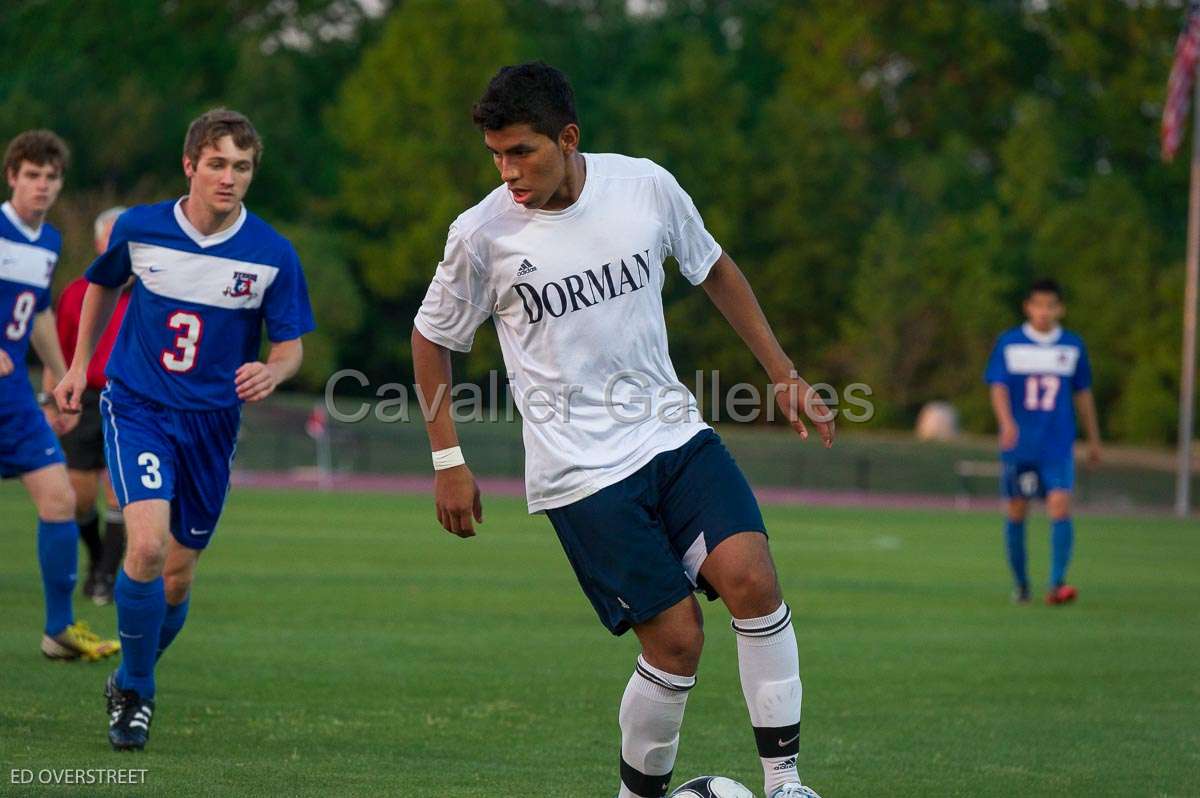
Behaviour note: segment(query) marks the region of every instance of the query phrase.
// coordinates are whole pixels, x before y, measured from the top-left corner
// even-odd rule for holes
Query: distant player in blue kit
[[[301,336],[315,328],[302,268],[292,245],[242,204],[261,157],[262,141],[246,116],[217,108],[198,117],[188,129],[182,160],[190,191],[184,198],[129,209],[115,223],[108,249],[86,271],[90,285],[85,296],[73,362],[54,395],[64,412],[79,412],[90,358],[130,275],[137,277],[126,315],[107,367],[108,385],[101,398],[107,464],[126,521],[127,551],[114,591],[124,658],[106,684],[110,743],[117,751],[144,748],[154,710],[156,660],[177,636],[187,616],[189,594],[198,559],[214,534],[228,489],[243,402],[260,402],[297,371],[302,361]],[[257,361],[264,321],[270,345],[266,363]]]
[[[1006,547],[1015,583],[1015,601],[1027,604],[1030,594],[1026,562],[1025,521],[1030,498],[1045,498],[1052,525],[1052,563],[1047,603],[1054,605],[1072,602],[1078,591],[1066,582],[1066,572],[1071,558],[1074,534],[1071,510],[1074,470],[1075,415],[1078,410],[1087,434],[1089,465],[1100,462],[1100,438],[1094,401],[1091,390],[1092,374],[1087,352],[1081,337],[1058,326],[1064,311],[1061,288],[1054,280],[1043,279],[1032,283],[1023,306],[1027,322],[1001,335],[990,357],[985,377],[990,387],[991,401],[998,424],[1002,466],[1002,491],[1007,500]]]
[[[61,248],[59,232],[43,221],[61,189],[69,152],[64,142],[51,131],[33,129],[16,136],[6,149],[3,166],[11,196],[0,208],[0,478],[19,478],[35,504],[38,516],[37,542],[46,611],[41,650],[48,658],[97,660],[114,654],[120,649],[116,641],[100,639],[73,616],[72,595],[76,579],[79,531],[74,516],[74,494],[67,476],[64,455],[49,421],[59,433],[66,433],[74,420],[62,417],[53,408],[39,409],[26,369],[26,355],[31,343],[47,370],[60,377],[66,369],[56,334],[49,290]]]

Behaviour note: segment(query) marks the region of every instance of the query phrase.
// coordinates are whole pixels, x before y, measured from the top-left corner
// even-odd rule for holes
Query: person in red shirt
[[[129,300],[129,290],[121,295],[111,322],[103,333],[87,372],[88,381],[78,425],[59,437],[66,457],[69,478],[76,495],[76,517],[81,537],[89,553],[89,570],[82,592],[97,605],[110,604],[115,576],[124,549],[125,533],[122,513],[107,474],[102,425],[99,409],[99,396],[106,384],[105,369]],[[88,284],[85,278],[79,277],[67,286],[60,297],[57,312],[57,333],[66,359],[73,357],[83,300]],[[97,253],[105,253],[113,224],[125,208],[118,206],[104,211],[95,219],[94,240]],[[106,493],[105,538],[100,537],[100,522],[96,504],[101,485]],[[45,390],[52,390],[53,383],[45,385]]]

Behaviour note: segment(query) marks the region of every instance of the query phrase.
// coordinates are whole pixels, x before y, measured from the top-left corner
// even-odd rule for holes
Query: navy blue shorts
[[[41,409],[31,398],[28,404],[0,410],[0,478],[18,477],[53,464],[65,462],[64,454],[56,436],[48,424]]]
[[[1062,459],[1046,461],[1026,462],[1002,461],[1001,491],[1004,498],[1045,498],[1048,492],[1059,490],[1072,491],[1074,480],[1074,461],[1072,457]]]
[[[703,590],[712,601],[718,595],[698,574],[707,554],[732,534],[749,531],[766,533],[762,515],[749,484],[717,434],[709,429],[697,434],[680,448],[659,454],[632,475],[570,505],[546,511],[582,587],[605,627],[618,636],[637,624],[648,621],[697,590]]]
[[[163,406],[113,383],[101,394],[100,409],[104,424],[105,450],[112,485],[122,508],[133,502],[150,499],[169,501],[171,510],[170,532],[181,545],[200,551],[207,546],[214,532],[227,495],[240,420],[240,407],[203,411],[186,411]]]

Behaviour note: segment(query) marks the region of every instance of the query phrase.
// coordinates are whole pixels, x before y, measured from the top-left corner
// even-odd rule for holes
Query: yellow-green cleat
[[[44,635],[41,644],[41,651],[49,659],[69,660],[82,659],[86,661],[98,661],[116,654],[121,650],[119,641],[102,639],[95,633],[90,630],[85,621],[78,621],[54,636]]]

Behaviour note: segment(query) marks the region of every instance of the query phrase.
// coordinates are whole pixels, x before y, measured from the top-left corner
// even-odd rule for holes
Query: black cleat
[[[121,751],[129,750],[138,751],[143,750],[148,739],[150,725],[154,709],[154,702],[150,699],[143,699],[134,690],[122,690],[115,684],[115,672],[109,676],[105,686],[105,694],[109,716],[109,740],[114,750]]]
[[[106,699],[106,712],[111,717],[114,711],[120,708],[122,699],[121,692],[116,683],[117,670],[115,668],[107,678],[104,688],[104,695]]]
[[[89,566],[88,575],[84,581],[81,590],[83,596],[94,600],[98,583],[98,578],[102,575],[97,567],[94,563]]]
[[[114,583],[114,579],[106,573],[99,572],[96,577],[90,596],[93,602],[97,606],[105,606],[112,603],[113,599]]]

